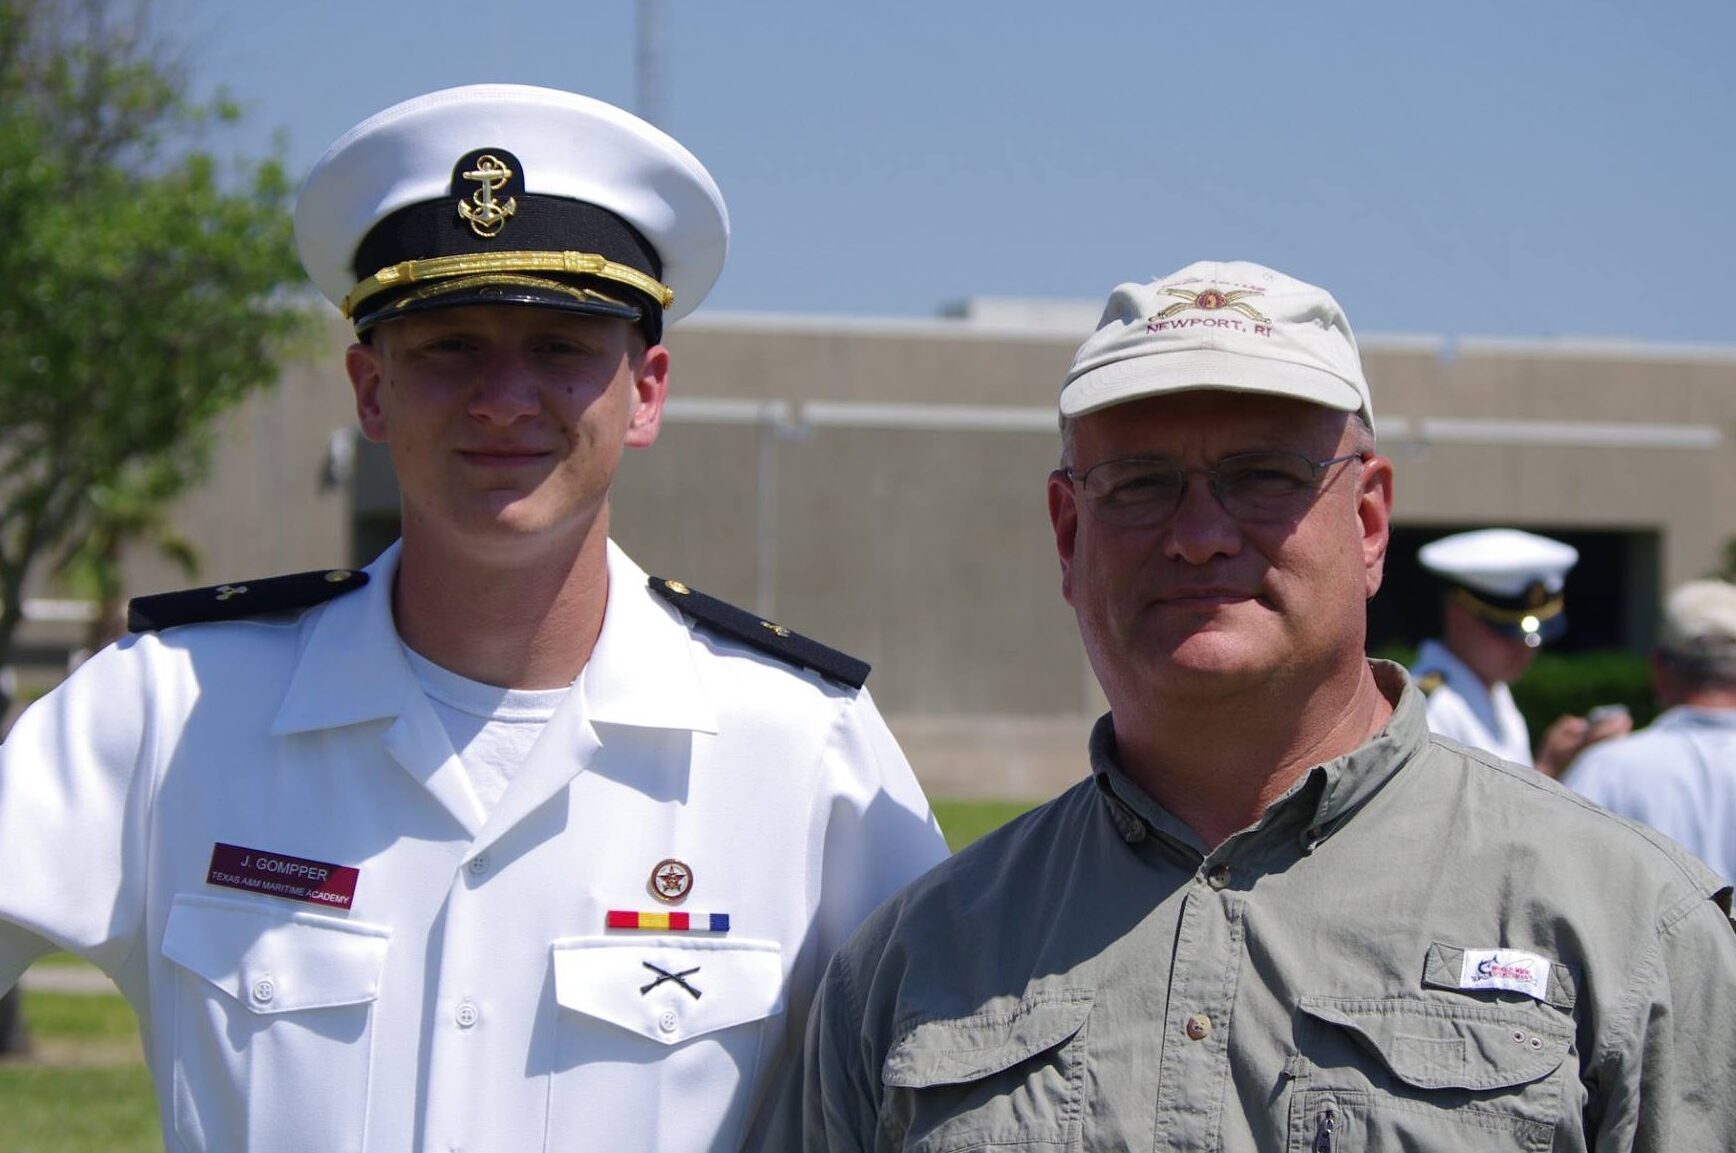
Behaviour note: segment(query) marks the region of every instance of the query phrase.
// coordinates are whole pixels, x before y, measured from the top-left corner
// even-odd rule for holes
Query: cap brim
[[[1214,350],[1196,350],[1130,357],[1093,368],[1069,382],[1060,395],[1060,414],[1070,418],[1149,396],[1197,390],[1217,390],[1283,396],[1345,412],[1365,411],[1365,402],[1354,386],[1337,375],[1306,365]]]
[[[419,293],[410,294],[358,318],[355,330],[360,333],[392,320],[433,311],[473,305],[535,307],[585,315],[613,317],[636,322],[645,314],[641,307],[585,288],[527,277],[467,278],[467,282],[446,287],[434,285]]]

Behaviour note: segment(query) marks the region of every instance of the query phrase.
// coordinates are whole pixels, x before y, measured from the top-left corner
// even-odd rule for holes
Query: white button
[[[476,1005],[468,1001],[463,1001],[458,1004],[455,1015],[457,1023],[461,1028],[467,1029],[472,1027],[478,1022],[480,1014]]]
[[[679,1025],[677,1014],[672,1010],[666,1009],[658,1016],[658,1028],[665,1033],[673,1033]]]
[[[261,978],[252,985],[251,995],[255,1001],[263,1004],[271,1002],[275,996],[275,984],[270,978]]]
[[[468,862],[466,867],[471,874],[477,876],[485,874],[489,868],[489,863],[486,854],[479,854]]]

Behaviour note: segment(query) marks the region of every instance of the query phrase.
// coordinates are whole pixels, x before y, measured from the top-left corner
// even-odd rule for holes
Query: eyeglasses
[[[1304,513],[1315,498],[1321,476],[1332,465],[1365,458],[1363,453],[1354,453],[1318,461],[1294,452],[1271,451],[1228,455],[1206,469],[1188,469],[1167,458],[1130,458],[1101,462],[1079,473],[1067,468],[1056,470],[1081,488],[1087,507],[1096,519],[1118,527],[1151,527],[1169,518],[1180,506],[1189,474],[1203,473],[1215,498],[1229,516],[1250,523],[1281,521]]]

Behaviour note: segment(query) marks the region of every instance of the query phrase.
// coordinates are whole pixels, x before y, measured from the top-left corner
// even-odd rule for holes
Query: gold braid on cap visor
[[[1461,586],[1451,589],[1452,598],[1468,611],[1479,618],[1500,624],[1518,626],[1528,631],[1534,631],[1537,625],[1526,625],[1525,621],[1529,618],[1539,623],[1560,614],[1564,608],[1564,596],[1560,591],[1537,606],[1517,609],[1503,609],[1489,604]]]
[[[380,270],[351,290],[339,307],[348,320],[362,304],[380,294],[415,284],[496,273],[527,273],[536,272],[595,277],[620,283],[642,292],[667,309],[674,300],[674,290],[645,273],[594,253],[528,251],[452,256],[404,261]]]

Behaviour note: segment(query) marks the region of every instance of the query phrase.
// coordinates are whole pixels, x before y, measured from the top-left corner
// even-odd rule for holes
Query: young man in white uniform
[[[1577,550],[1562,542],[1514,529],[1487,529],[1447,536],[1424,546],[1418,553],[1422,566],[1447,582],[1441,639],[1424,641],[1410,673],[1427,697],[1427,722],[1434,733],[1557,777],[1586,745],[1626,731],[1632,723],[1616,716],[1593,725],[1580,716],[1563,716],[1552,723],[1534,760],[1530,733],[1508,687],[1528,670],[1540,646],[1563,635],[1567,624],[1563,591],[1566,574],[1578,560]]]
[[[51,948],[77,952],[111,975],[138,1013],[172,1153],[794,1149],[796,1057],[813,988],[831,952],[878,901],[944,856],[943,842],[911,773],[864,687],[862,663],[640,569],[608,540],[610,483],[623,450],[654,442],[671,371],[660,330],[702,300],[721,268],[729,234],[723,199],[701,164],[669,137],[615,108],[571,94],[511,85],[440,91],[380,113],[341,139],[313,171],[297,205],[297,236],[310,276],[357,326],[346,362],[364,435],[388,446],[403,494],[403,539],[366,569],[251,581],[136,602],[133,635],[95,657],[18,722],[0,757],[0,991]]]

